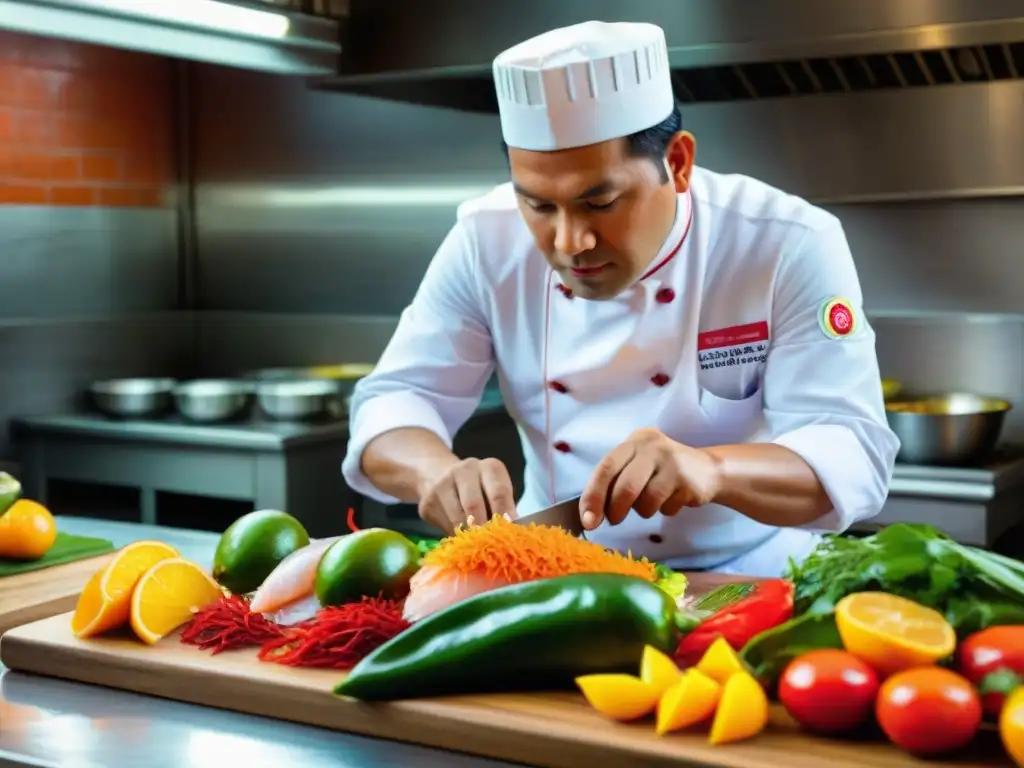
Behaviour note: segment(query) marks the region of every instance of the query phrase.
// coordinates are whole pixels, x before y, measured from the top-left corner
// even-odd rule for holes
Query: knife
[[[578,537],[583,535],[585,531],[581,520],[579,508],[581,497],[577,496],[560,502],[546,508],[530,514],[516,518],[513,522],[522,525],[528,525],[532,523],[560,527]]]

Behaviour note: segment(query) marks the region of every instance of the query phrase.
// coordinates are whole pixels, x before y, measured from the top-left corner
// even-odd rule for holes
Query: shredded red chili
[[[286,630],[284,635],[264,643],[259,652],[259,659],[291,666],[350,669],[373,651],[408,628],[410,624],[402,616],[402,606],[400,602],[378,598],[364,598],[361,602],[322,608],[314,619]]]
[[[251,612],[248,601],[241,597],[224,595],[218,602],[199,610],[181,634],[181,643],[193,645],[205,650],[212,648],[213,655],[228,650],[261,645],[282,635],[285,629],[260,614]]]
[[[347,514],[347,524],[351,532],[356,532],[360,531],[355,522],[355,508],[349,507]]]

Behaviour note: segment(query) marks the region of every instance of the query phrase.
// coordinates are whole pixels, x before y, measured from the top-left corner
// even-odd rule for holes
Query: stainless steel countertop
[[[0,665],[0,765],[75,768],[209,768],[227,763],[253,768],[281,768],[285,766],[336,766],[343,768],[517,768],[516,764],[482,759],[439,750],[368,738],[87,685],[6,670]],[[209,567],[219,536],[205,532],[90,519],[58,517],[62,531],[106,538],[118,546],[142,539],[159,539],[179,548],[183,555]]]

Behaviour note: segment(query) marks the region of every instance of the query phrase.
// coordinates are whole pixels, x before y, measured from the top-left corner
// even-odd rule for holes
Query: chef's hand
[[[644,428],[635,432],[605,457],[595,470],[582,494],[580,506],[583,525],[589,531],[606,519],[613,525],[621,523],[632,508],[643,518],[652,518],[657,512],[673,517],[686,507],[697,507],[711,502],[718,492],[718,472],[715,460],[707,452],[678,443],[654,428]]]
[[[513,487],[508,470],[502,462],[493,458],[479,459],[472,458],[461,460],[451,466],[432,483],[420,497],[419,514],[423,520],[440,528],[449,536],[462,525],[472,526],[484,523],[493,516],[506,515],[513,520],[516,516]]]

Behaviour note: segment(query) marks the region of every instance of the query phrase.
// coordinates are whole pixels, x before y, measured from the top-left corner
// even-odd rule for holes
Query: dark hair
[[[663,162],[668,145],[671,140],[682,128],[682,115],[677,103],[669,115],[659,123],[655,125],[625,137],[628,155],[632,157],[642,157],[651,159],[658,169],[662,183],[669,183],[669,176]],[[507,157],[508,149],[506,142],[501,142]]]
[[[632,134],[626,137],[628,155],[635,157],[645,157],[651,159],[656,165],[659,171],[662,183],[668,183],[670,178],[663,162],[668,145],[671,140],[682,128],[682,116],[678,105],[674,105],[673,109],[669,116],[659,123],[651,127]]]

